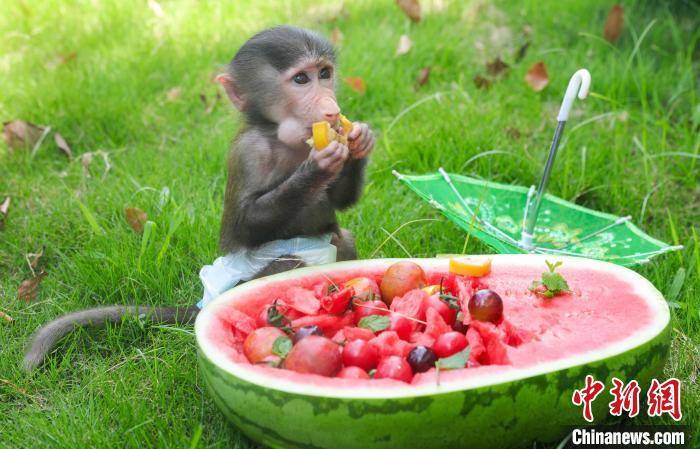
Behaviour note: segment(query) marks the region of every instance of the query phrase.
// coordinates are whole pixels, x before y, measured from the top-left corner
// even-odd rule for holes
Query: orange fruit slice
[[[430,285],[423,288],[421,289],[430,295],[432,296],[432,295],[440,292],[440,285]]]
[[[450,259],[449,264],[449,272],[459,275],[477,277],[481,277],[489,274],[491,270],[491,259],[487,258],[462,256],[464,257],[455,257]]]
[[[317,150],[322,150],[333,140],[331,136],[331,132],[332,130],[329,123],[324,121],[313,123],[312,128],[313,141],[314,145]]]
[[[351,121],[347,119],[344,115],[340,114],[339,117],[340,123],[344,132],[345,136],[346,135],[352,130],[353,126]]]

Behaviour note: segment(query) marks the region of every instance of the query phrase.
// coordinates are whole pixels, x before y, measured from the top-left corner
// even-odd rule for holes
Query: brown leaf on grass
[[[429,80],[431,69],[430,65],[421,69],[418,74],[416,81],[418,85],[418,86],[422,86],[426,84]]]
[[[506,129],[506,134],[513,139],[516,140],[520,139],[522,135],[519,129],[514,127],[509,127],[507,128]]]
[[[526,83],[536,92],[542,91],[549,83],[549,79],[547,71],[544,62],[540,61],[535,64],[530,68],[526,74],[525,79]]]
[[[26,280],[21,283],[18,289],[18,299],[27,302],[34,300],[38,292],[40,284],[47,273],[43,271],[31,278]]]
[[[44,254],[44,248],[42,247],[39,252],[35,253],[30,253],[26,254],[26,259],[32,271],[37,268]]]
[[[418,0],[396,0],[397,4],[400,8],[412,21],[416,22],[420,22],[421,18],[421,8],[420,4]]]
[[[14,120],[3,123],[3,133],[4,139],[10,149],[34,148],[43,139],[46,128],[32,123],[21,120]]]
[[[491,86],[492,82],[488,79],[479,74],[478,74],[474,76],[473,81],[476,87],[480,89],[487,89]]]
[[[60,66],[67,64],[76,60],[77,56],[77,52],[72,52],[67,54],[60,54],[56,55],[53,59],[49,60],[45,65],[47,68],[53,70]]]
[[[8,214],[10,204],[11,200],[9,196],[4,199],[4,200],[0,205],[0,230],[4,229],[5,220]]]
[[[516,53],[515,58],[515,62],[517,63],[521,61],[525,56],[528,49],[530,45],[530,41],[526,41],[518,50]]]
[[[609,11],[605,25],[603,34],[606,40],[614,44],[618,39],[623,29],[624,23],[624,11],[621,5],[616,4]]]
[[[142,210],[138,208],[132,207],[128,207],[124,209],[126,220],[131,228],[138,233],[142,233],[144,225],[148,218],[146,213]]]
[[[413,43],[410,38],[406,35],[401,35],[403,36],[400,36],[396,51],[396,56],[402,55],[407,53],[411,50]]]
[[[331,42],[335,45],[339,45],[342,43],[343,39],[343,34],[338,27],[335,27],[331,32],[330,38]]]
[[[486,64],[487,72],[491,75],[497,77],[502,75],[506,73],[509,69],[509,65],[502,61],[500,57],[498,57],[492,61],[491,61]]]
[[[166,97],[168,101],[172,102],[176,101],[180,98],[182,91],[180,87],[175,87],[171,89],[166,93]]]
[[[364,79],[360,77],[346,77],[344,80],[347,85],[354,91],[362,95],[366,92],[366,85]]]
[[[54,140],[59,149],[64,154],[69,158],[67,159],[72,159],[73,157],[72,151],[70,147],[66,141],[60,133],[56,132],[54,135]]]
[[[14,321],[14,319],[9,315],[2,311],[0,311],[0,318],[1,318],[10,323]]]

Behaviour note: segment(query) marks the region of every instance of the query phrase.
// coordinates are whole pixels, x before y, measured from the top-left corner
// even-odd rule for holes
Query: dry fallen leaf
[[[493,61],[486,63],[487,72],[491,75],[496,77],[504,74],[509,70],[509,66],[500,59],[500,57],[496,57]]]
[[[0,318],[1,318],[8,322],[13,322],[14,320],[11,316],[2,311],[0,311]]]
[[[3,123],[3,133],[4,139],[10,149],[33,148],[40,143],[43,138],[47,128],[28,122],[21,120],[16,120]]]
[[[491,81],[481,75],[478,74],[474,76],[473,81],[476,87],[482,89],[488,89],[491,85]]]
[[[364,79],[360,77],[346,77],[344,80],[347,85],[354,91],[360,94],[364,94],[366,90],[366,87]]]
[[[70,159],[74,158],[73,157],[72,151],[70,147],[66,141],[60,133],[56,132],[55,134],[54,132],[54,140],[59,149]]]
[[[420,22],[421,18],[421,8],[420,4],[418,0],[396,0],[397,4],[402,10],[412,21],[416,22]]]
[[[93,153],[91,152],[86,152],[88,153],[84,153],[81,157],[81,163],[83,170],[84,176],[89,178],[91,176],[90,171],[89,169],[92,162],[93,157]]]
[[[605,39],[614,44],[618,39],[623,29],[624,23],[624,12],[622,6],[616,4],[610,9],[604,28],[604,35]]]
[[[517,63],[521,61],[524,57],[530,45],[530,41],[526,41],[518,50],[515,57],[515,62]]]
[[[21,283],[18,289],[18,299],[23,301],[28,302],[32,301],[36,296],[38,292],[40,283],[47,274],[45,271],[43,271],[31,278],[26,280]]]
[[[411,49],[413,44],[410,38],[406,35],[401,35],[399,41],[396,51],[396,55],[402,55],[408,53]]]
[[[177,87],[170,89],[166,94],[167,100],[171,102],[178,100],[181,95],[181,88]]]
[[[56,55],[53,59],[49,60],[45,65],[47,68],[52,70],[58,67],[69,63],[73,61],[77,58],[77,52],[72,52],[67,54],[60,54]]]
[[[0,206],[0,230],[4,228],[5,220],[6,217],[8,213],[11,200],[9,196],[5,198],[5,199]]]
[[[510,127],[506,128],[506,134],[513,139],[516,140],[520,139],[521,135],[522,135],[519,129],[514,127]]]
[[[44,248],[42,247],[40,251],[36,253],[29,253],[26,255],[26,259],[29,265],[32,272],[37,268],[44,254]]]
[[[138,233],[142,233],[144,225],[148,218],[146,213],[142,210],[138,208],[132,207],[128,207],[124,209],[125,213],[125,216],[128,223],[133,230]]]
[[[536,92],[542,91],[548,84],[549,82],[548,74],[544,62],[540,61],[533,65],[528,71],[525,77],[526,83]]]
[[[331,32],[330,38],[331,42],[335,45],[339,45],[342,43],[343,39],[343,34],[338,27],[335,27]]]
[[[416,81],[419,87],[420,86],[425,85],[428,81],[430,76],[431,68],[430,66],[426,67],[425,67],[420,70],[418,75]]]

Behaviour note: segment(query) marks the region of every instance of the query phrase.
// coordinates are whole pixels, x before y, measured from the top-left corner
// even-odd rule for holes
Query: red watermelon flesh
[[[288,290],[286,296],[285,294],[286,303],[289,307],[307,315],[313,315],[318,313],[321,303],[316,297],[313,290],[297,287],[293,287]]]
[[[425,307],[426,301],[429,295],[423,290],[418,289],[410,291],[403,296],[394,298],[390,306],[390,310],[398,313],[413,320],[411,321],[415,329],[418,323],[414,320],[425,320]]]
[[[539,279],[546,267],[539,264],[510,266],[506,263],[494,264],[490,274],[478,280],[455,277],[459,298],[463,299],[477,287],[487,287],[497,292],[503,299],[505,320],[497,326],[471,323],[467,335],[473,362],[479,366],[441,372],[440,383],[447,383],[452,379],[488,376],[505,370],[522,369],[584,353],[595,352],[624,340],[654,322],[654,309],[644,297],[635,291],[635,285],[615,272],[565,264],[557,270],[566,278],[573,292],[548,299],[537,297],[527,290],[533,279]],[[277,298],[285,298],[291,287],[311,290],[328,279],[339,285],[351,278],[365,276],[379,279],[387,266],[368,261],[366,266],[356,265],[347,269],[280,278],[234,289],[235,297],[218,300],[209,307],[215,312],[207,325],[207,341],[232,361],[248,364],[240,350],[240,339],[257,324],[253,318]],[[247,365],[259,375],[318,385],[356,385],[360,383],[370,386],[405,385],[391,380],[321,379],[317,376],[296,374],[273,368]],[[417,344],[428,343],[433,336],[425,332],[413,332],[410,343],[392,337],[391,333],[383,332],[372,339],[387,354],[402,354]],[[318,324],[330,338],[353,323],[352,317],[321,314],[301,317],[292,321],[293,326]],[[396,307],[420,317],[422,312],[416,300],[399,302]],[[433,312],[422,311],[431,322],[431,334],[439,334],[444,328]],[[446,269],[432,269],[430,260],[425,268],[431,280],[446,275]],[[415,376],[413,384],[436,382],[430,371]]]

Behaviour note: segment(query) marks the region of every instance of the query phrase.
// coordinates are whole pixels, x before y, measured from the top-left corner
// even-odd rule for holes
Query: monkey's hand
[[[369,155],[374,148],[375,140],[374,134],[367,124],[357,122],[353,124],[353,128],[348,135],[348,147],[350,152],[350,156],[354,159],[362,159]]]
[[[349,147],[336,141],[333,141],[321,151],[312,148],[310,152],[309,157],[317,166],[321,171],[329,175],[335,175],[340,172],[349,156]]]

